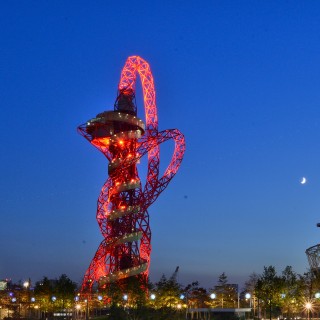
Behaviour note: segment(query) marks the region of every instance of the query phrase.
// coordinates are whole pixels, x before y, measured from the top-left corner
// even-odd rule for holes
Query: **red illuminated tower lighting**
[[[149,223],[148,207],[153,203],[175,175],[182,161],[185,150],[185,138],[177,129],[170,129],[158,132],[158,123],[155,94],[153,77],[148,63],[139,56],[131,56],[127,60],[121,74],[117,97],[114,107],[114,111],[105,111],[78,127],[78,131],[93,145],[103,153],[109,161],[108,170],[109,176],[102,188],[98,200],[96,217],[104,239],[101,243],[85,274],[82,285],[82,292],[90,290],[96,282],[101,286],[133,276],[142,275],[142,279],[147,280],[149,271],[151,248],[151,233]],[[159,175],[160,151],[159,144],[171,139],[176,143],[171,161],[161,178]],[[146,124],[137,117],[137,109],[135,103],[135,86],[137,73],[139,74],[142,85]],[[144,155],[148,156],[147,178],[143,186],[138,174],[137,163]]]

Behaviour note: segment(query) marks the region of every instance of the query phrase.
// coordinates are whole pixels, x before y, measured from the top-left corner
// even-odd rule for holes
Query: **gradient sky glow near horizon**
[[[44,275],[54,279],[64,273],[76,282],[80,281],[102,239],[95,217],[97,197],[107,176],[107,160],[75,131],[78,126],[102,111],[113,109],[121,70],[128,56],[139,55],[150,63],[155,82],[160,130],[178,128],[186,137],[187,149],[181,168],[168,187],[149,209],[152,235],[151,280],[156,282],[164,272],[168,277],[180,265],[179,281],[183,283],[198,280],[205,287],[213,287],[221,273],[225,271],[231,283],[243,283],[252,272],[261,273],[264,266],[274,265],[279,273],[289,264],[298,273],[306,272],[308,266],[305,249],[319,242],[320,232],[315,226],[320,219],[320,4],[316,1],[220,1],[4,1],[0,2],[0,31],[1,174],[0,193],[1,207],[0,260],[0,278],[40,280]],[[169,144],[162,150],[162,167],[168,162],[173,146]],[[139,117],[144,117],[139,84],[137,96]],[[142,178],[145,173],[143,160],[138,169]],[[300,184],[302,177],[306,177],[308,183]]]

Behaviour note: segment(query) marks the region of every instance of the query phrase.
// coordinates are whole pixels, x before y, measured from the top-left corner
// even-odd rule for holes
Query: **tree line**
[[[179,319],[183,317],[187,310],[202,308],[251,308],[251,317],[260,318],[295,318],[301,316],[311,315],[320,311],[320,278],[318,274],[309,271],[301,275],[296,273],[289,265],[278,274],[274,266],[266,266],[261,274],[252,273],[241,290],[236,284],[229,283],[227,275],[223,272],[218,278],[215,284],[208,288],[202,287],[197,280],[185,285],[177,282],[177,271],[169,277],[163,275],[156,283],[148,282],[147,288],[141,286],[140,278],[134,277],[126,279],[125,287],[118,283],[113,283],[103,288],[96,287],[90,294],[80,294],[78,286],[64,274],[57,279],[51,280],[46,277],[34,284],[34,286],[24,287],[21,282],[17,284],[9,283],[5,290],[0,291],[0,306],[3,312],[7,311],[9,318],[24,315],[29,318],[36,314],[43,317],[57,310],[68,310],[98,315],[103,309],[108,310],[109,319],[127,319],[131,318],[140,319]]]

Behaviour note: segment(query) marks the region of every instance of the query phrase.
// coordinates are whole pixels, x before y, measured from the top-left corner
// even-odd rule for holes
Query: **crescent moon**
[[[300,182],[301,184],[305,184],[307,181],[305,177],[303,177]]]

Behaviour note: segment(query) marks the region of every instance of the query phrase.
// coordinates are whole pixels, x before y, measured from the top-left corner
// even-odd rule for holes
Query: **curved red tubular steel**
[[[156,103],[156,96],[153,77],[148,63],[139,56],[130,56],[127,60],[123,69],[122,69],[120,82],[118,86],[119,90],[126,88],[129,88],[135,91],[136,75],[138,73],[140,77],[142,85],[145,112],[146,122],[146,128],[148,132],[152,135],[158,133],[158,121]]]
[[[101,243],[85,274],[82,285],[82,292],[90,290],[96,281],[102,286],[117,281],[121,283],[125,279],[132,276],[140,277],[145,284],[148,278],[151,252],[151,233],[149,223],[148,207],[153,203],[175,175],[181,164],[185,150],[185,138],[177,129],[171,129],[158,132],[158,121],[153,77],[148,63],[139,56],[133,56],[128,58],[122,71],[118,88],[120,93],[117,99],[122,104],[117,110],[104,112],[85,124],[78,127],[78,131],[109,159],[109,177],[102,188],[98,201],[96,217],[104,239]],[[134,94],[137,74],[139,74],[142,85],[144,102],[146,124],[145,129],[141,120],[135,116],[136,112],[131,101]],[[159,179],[160,144],[171,139],[174,139],[175,147],[171,161],[163,175]],[[148,168],[146,181],[143,187],[138,174],[137,163],[146,153],[148,157]]]

